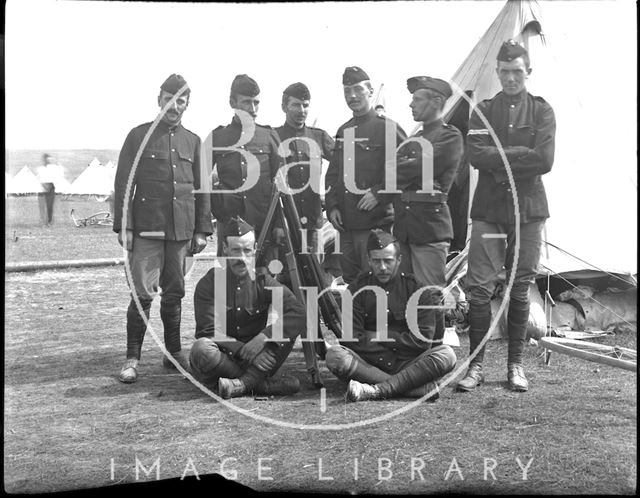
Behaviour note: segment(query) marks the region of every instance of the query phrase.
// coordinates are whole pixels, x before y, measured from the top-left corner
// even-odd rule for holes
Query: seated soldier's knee
[[[349,375],[353,359],[351,352],[346,347],[339,345],[330,347],[327,351],[325,359],[327,368],[335,375],[341,378],[346,377]]]
[[[218,366],[221,361],[223,353],[219,349],[217,344],[210,339],[206,338],[199,338],[192,345],[190,353],[190,363],[194,369],[204,372],[208,371]]]
[[[456,355],[453,349],[448,345],[440,345],[431,349],[432,355],[436,356],[438,360],[442,374],[443,375],[449,372],[454,369],[457,361]]]

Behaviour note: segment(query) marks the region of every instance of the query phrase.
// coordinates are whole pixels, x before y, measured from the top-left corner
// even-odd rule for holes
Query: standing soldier
[[[229,103],[236,113],[228,126],[220,126],[212,132],[213,166],[217,168],[219,184],[215,186],[212,196],[212,213],[217,218],[218,256],[222,253],[224,226],[232,217],[240,216],[255,227],[256,234],[259,234],[266,217],[272,194],[273,180],[282,161],[278,153],[279,140],[275,131],[268,126],[259,125],[255,123],[260,102],[260,90],[257,82],[245,74],[236,75],[232,83]],[[237,190],[243,186],[247,179],[250,155],[257,160],[259,169],[257,182],[247,190],[230,193],[216,193],[215,189]],[[275,238],[281,239],[282,233],[276,233]],[[273,229],[277,232],[282,229]]]
[[[330,161],[335,144],[332,138],[322,129],[306,126],[306,121],[310,103],[310,92],[305,84],[298,82],[290,85],[283,91],[282,109],[286,116],[285,124],[275,129],[281,142],[292,138],[288,146],[291,155],[286,159],[287,163],[296,163],[288,170],[287,183],[291,189],[301,189],[305,187],[302,191],[293,195],[295,203],[301,222],[302,228],[307,230],[307,240],[311,252],[319,254],[318,230],[323,226],[322,207],[320,191],[321,159]],[[304,139],[313,140],[317,145],[314,151]],[[314,192],[312,185],[316,185]]]
[[[446,286],[445,272],[446,260],[453,233],[451,217],[447,203],[447,196],[463,154],[463,140],[460,130],[443,122],[441,113],[447,100],[452,94],[450,85],[441,79],[419,76],[407,79],[408,91],[413,94],[411,107],[414,120],[423,123],[422,129],[414,136],[426,139],[433,148],[433,191],[421,193],[423,182],[422,146],[416,142],[411,142],[399,149],[398,176],[397,188],[403,193],[394,196],[394,210],[395,214],[394,233],[401,245],[403,261],[403,271],[413,273],[416,278],[425,285]]]
[[[528,94],[525,84],[531,70],[528,52],[513,40],[509,40],[502,45],[497,57],[497,73],[502,89],[494,98],[481,102],[471,115],[467,142],[469,161],[480,172],[471,210],[472,226],[466,289],[469,304],[470,340],[470,353],[474,353],[487,332],[491,322],[490,302],[498,276],[504,265],[508,280],[513,269],[515,274],[508,310],[508,348],[507,377],[513,391],[528,391],[528,383],[522,366],[527,324],[529,315],[529,286],[534,280],[540,255],[541,235],[545,220],[549,215],[546,196],[541,176],[551,170],[554,157],[555,133],[555,117],[551,107],[543,98]],[[467,374],[458,384],[458,391],[470,391],[483,382],[482,364],[484,352],[482,347],[471,362]],[[514,197],[501,152],[506,155],[516,187],[519,212],[519,241],[516,240]],[[482,117],[488,121],[499,141],[495,142]],[[517,266],[513,268],[514,253],[518,250]]]
[[[152,301],[161,287],[160,315],[163,323],[165,348],[184,369],[188,368],[188,360],[181,352],[180,332],[181,302],[185,292],[184,279],[185,260],[188,252],[199,253],[206,245],[206,236],[212,233],[209,195],[193,193],[200,188],[200,171],[199,166],[200,138],[182,126],[181,118],[189,103],[190,90],[182,76],[173,74],[162,84],[158,100],[159,107],[166,111],[158,124],[152,131],[135,167],[134,161],[153,123],[146,123],[135,128],[129,133],[120,152],[114,185],[115,207],[113,230],[118,233],[118,241],[126,249],[130,275],[129,286],[139,299],[144,316],[140,315],[133,295],[127,311],[127,358],[118,379],[125,383],[136,382],[138,365]],[[172,368],[175,364],[167,357],[163,357],[164,367]]]
[[[389,229],[393,221],[393,208],[389,200],[379,191],[384,190],[385,170],[385,131],[387,126],[396,126],[394,147],[404,141],[406,135],[397,123],[383,116],[378,116],[372,106],[373,88],[367,74],[361,68],[353,66],[345,69],[342,81],[345,101],[353,113],[353,117],[339,128],[336,135],[336,147],[326,175],[326,209],[329,220],[340,233],[341,264],[344,282],[351,283],[358,274],[368,268],[367,240],[370,229],[377,228]],[[356,189],[367,192],[357,194]]]

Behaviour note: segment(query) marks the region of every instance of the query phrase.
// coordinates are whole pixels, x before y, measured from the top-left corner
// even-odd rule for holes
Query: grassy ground
[[[156,460],[160,463],[148,475],[138,466],[139,480],[162,479],[197,473],[235,472],[238,481],[255,489],[371,493],[412,493],[464,492],[508,494],[533,493],[598,493],[631,494],[636,491],[637,431],[636,376],[632,373],[553,353],[548,367],[539,348],[527,346],[525,363],[532,387],[528,393],[516,394],[505,388],[506,343],[491,341],[485,364],[488,382],[476,392],[462,395],[446,386],[438,402],[422,404],[379,423],[339,431],[294,429],[250,418],[230,407],[275,420],[301,424],[346,424],[388,414],[407,406],[407,400],[347,404],[343,397],[345,386],[330,375],[321,361],[327,392],[325,412],[318,391],[310,386],[299,347],[283,368],[304,380],[303,391],[293,396],[260,401],[249,398],[237,399],[226,405],[211,399],[180,375],[161,368],[161,352],[149,331],[145,343],[138,383],[129,386],[115,379],[124,358],[124,320],[128,296],[122,266],[94,269],[13,274],[5,276],[5,400],[4,485],[8,492],[41,492],[94,487],[136,481],[136,458],[148,472]],[[43,254],[58,259],[93,256],[98,244],[110,245],[118,257],[120,249],[109,229],[67,227],[61,222],[49,230],[53,237],[39,240],[40,249],[24,248],[29,260]],[[190,349],[194,327],[192,296],[196,282],[211,263],[199,261],[187,277],[187,295],[183,307],[183,346]],[[603,338],[601,342],[637,348],[635,333]],[[162,336],[157,302],[152,305],[151,330]],[[469,344],[464,336],[456,353],[463,360]],[[12,252],[14,261],[25,255],[20,251]],[[525,481],[521,469],[529,464]]]

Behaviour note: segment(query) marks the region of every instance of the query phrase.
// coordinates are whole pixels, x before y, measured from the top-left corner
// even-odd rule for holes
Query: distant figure
[[[383,105],[379,104],[374,107],[375,111],[379,117],[384,117],[386,112],[385,108]]]
[[[46,153],[42,155],[43,165],[37,168],[37,177],[44,190],[40,197],[44,199],[44,203],[46,211],[46,215],[44,217],[44,222],[46,226],[50,226],[53,222],[53,218],[55,195],[55,185],[63,176],[62,167],[56,163],[51,155]]]

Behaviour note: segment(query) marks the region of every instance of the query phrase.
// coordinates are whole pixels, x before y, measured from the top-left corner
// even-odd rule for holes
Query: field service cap
[[[427,89],[435,91],[443,95],[445,98],[449,98],[452,94],[452,89],[448,82],[441,79],[428,77],[429,76],[415,76],[417,77],[412,77],[407,80],[407,87],[410,93],[413,93],[419,89]]]
[[[283,94],[289,96],[302,100],[310,100],[310,93],[308,88],[305,84],[300,82],[297,82],[290,85],[284,90]]]
[[[356,66],[350,66],[345,68],[342,80],[342,84],[345,85],[350,86],[370,79],[366,72],[360,68]]]
[[[180,75],[176,74],[172,74],[167,78],[161,86],[161,90],[165,91],[171,94],[176,94],[186,83],[185,79]],[[190,89],[187,85],[187,87],[183,93],[184,96],[190,94]]]
[[[229,222],[224,224],[223,233],[224,237],[230,236],[237,237],[242,236],[249,232],[254,230],[254,227],[252,226],[242,218],[238,216],[239,217],[232,218]]]
[[[370,230],[367,242],[367,251],[383,249],[390,244],[396,241],[396,238],[390,233],[378,228],[376,229]]]
[[[509,62],[528,53],[526,49],[511,38],[503,43],[498,53],[497,58],[498,61]]]
[[[243,95],[251,97],[257,96],[260,92],[259,86],[255,80],[245,74],[240,74],[235,77],[232,83],[231,88],[231,93]]]

